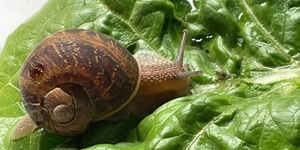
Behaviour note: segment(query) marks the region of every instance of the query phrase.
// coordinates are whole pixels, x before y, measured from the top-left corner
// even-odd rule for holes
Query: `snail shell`
[[[105,119],[116,119],[125,118],[130,114],[140,117],[144,117],[152,112],[158,107],[164,103],[174,98],[190,94],[189,83],[189,77],[201,73],[201,71],[187,71],[187,65],[183,65],[183,54],[187,31],[185,29],[176,60],[170,61],[151,51],[139,51],[133,57],[124,47],[114,40],[103,34],[88,30],[78,29],[58,31],[49,36],[40,43],[28,56],[25,61],[21,70],[20,81],[20,89],[24,105],[30,117],[37,125],[46,129],[47,131],[52,132],[65,136],[76,136],[85,130],[91,121],[97,121]],[[16,131],[11,138],[16,139],[21,138]],[[29,122],[27,117],[25,121]],[[26,131],[33,131],[29,129]]]
[[[57,32],[49,36],[38,45],[26,59],[21,70],[19,83],[24,105],[30,117],[40,126],[51,132],[59,133],[64,136],[72,136],[82,132],[91,121],[96,121],[104,119],[118,111],[128,104],[135,94],[138,88],[140,81],[139,67],[135,59],[124,47],[114,40],[103,34],[87,30],[79,29],[73,29],[71,30],[65,30]]]

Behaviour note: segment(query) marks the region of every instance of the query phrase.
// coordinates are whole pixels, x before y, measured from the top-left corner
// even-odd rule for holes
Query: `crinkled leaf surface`
[[[117,1],[99,0],[49,0],[44,7],[9,36],[0,56],[0,123],[0,149],[51,149],[55,148],[68,149],[84,148],[89,149],[228,149],[299,149],[300,141],[300,98],[299,94],[300,68],[299,64],[300,30],[300,1],[294,0],[197,0],[193,1],[139,0],[134,1],[128,0]],[[172,100],[160,107],[152,114],[140,121],[133,117],[126,120],[116,121],[105,121],[93,124],[87,132],[76,138],[71,139],[48,133],[42,129],[20,140],[12,141],[10,136],[18,120],[25,114],[18,88],[19,71],[23,61],[31,50],[44,38],[54,32],[72,28],[82,28],[95,30],[106,34],[116,39],[133,53],[142,49],[152,50],[169,59],[173,59],[176,55],[183,28],[189,29],[189,40],[186,45],[186,50],[184,60],[190,66],[190,70],[202,70],[204,75],[192,77],[191,86],[193,95]]]

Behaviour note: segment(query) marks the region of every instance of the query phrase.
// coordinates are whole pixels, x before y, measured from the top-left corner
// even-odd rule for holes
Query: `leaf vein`
[[[242,3],[247,12],[254,23],[258,26],[258,30],[259,30],[266,36],[269,41],[273,43],[276,48],[277,46],[277,49],[283,52],[285,51],[285,49],[271,34],[258,19],[252,10],[252,9],[247,3],[245,0],[242,0]]]

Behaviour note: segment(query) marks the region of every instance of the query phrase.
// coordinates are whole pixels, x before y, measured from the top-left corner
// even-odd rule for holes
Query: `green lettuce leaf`
[[[121,149],[234,149],[299,149],[300,141],[300,98],[299,94],[300,68],[299,64],[300,30],[300,2],[296,0],[292,1],[275,0],[271,1],[263,0],[256,1],[236,0],[185,0],[179,1],[157,0],[125,0],[119,1],[97,0],[49,0],[39,11],[10,35],[0,55],[0,123],[0,149]],[[11,140],[11,134],[17,122],[26,112],[22,105],[18,82],[20,69],[24,60],[33,48],[45,37],[59,30],[73,28],[80,28],[89,29],[105,33],[118,41],[133,53],[143,49],[155,51],[164,57],[172,60],[176,57],[183,29],[188,29],[189,31],[184,60],[189,66],[189,70],[202,70],[204,75],[192,77],[191,88],[194,94],[172,100],[161,106],[153,113],[142,120],[132,117],[118,121],[103,121],[91,124],[90,128],[83,134],[75,138],[67,138],[46,132],[42,129],[24,138],[15,141]]]

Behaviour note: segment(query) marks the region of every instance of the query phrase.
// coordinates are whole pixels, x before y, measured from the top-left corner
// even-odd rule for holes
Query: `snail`
[[[152,112],[158,107],[164,103],[174,98],[190,94],[189,83],[190,77],[201,73],[201,71],[187,71],[188,66],[183,64],[183,56],[187,30],[183,30],[183,35],[177,58],[173,61],[168,60],[154,52],[145,50],[139,51],[132,56],[130,52],[115,40],[102,33],[83,29],[70,29],[57,32],[47,37],[37,45],[35,49],[28,55],[21,69],[19,84],[24,106],[28,113],[17,125],[12,135],[12,139],[19,139],[31,133],[37,127],[41,127],[45,129],[49,132],[57,133],[63,136],[72,137],[84,132],[90,122],[98,121],[110,118],[115,119],[126,118],[126,115],[132,114],[138,117],[144,117]]]

